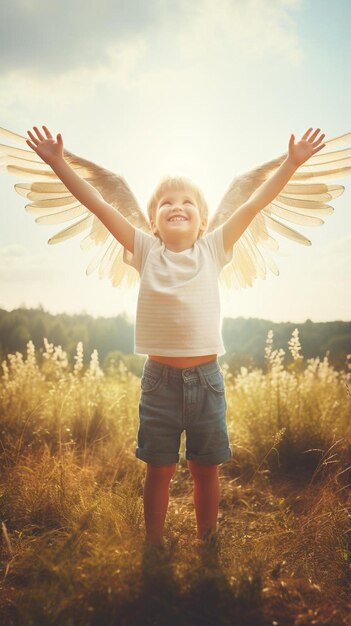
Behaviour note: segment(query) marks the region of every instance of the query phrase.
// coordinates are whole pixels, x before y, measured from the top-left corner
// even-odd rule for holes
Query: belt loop
[[[162,379],[164,384],[167,385],[168,381],[168,375],[169,369],[167,365],[164,365],[162,373]]]
[[[202,386],[206,388],[207,387],[206,380],[202,371],[201,366],[199,367],[195,367],[196,371],[197,371],[201,381]]]

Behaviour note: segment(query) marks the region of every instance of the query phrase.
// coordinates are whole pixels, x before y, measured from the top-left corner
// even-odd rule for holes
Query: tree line
[[[21,352],[25,354],[28,341],[33,341],[40,363],[40,355],[44,350],[44,337],[56,346],[60,345],[67,355],[69,361],[73,366],[78,342],[82,342],[84,350],[84,364],[88,364],[94,348],[98,351],[100,365],[104,370],[114,361],[122,360],[131,370],[140,376],[146,356],[133,354],[134,336],[134,325],[123,315],[108,318],[102,317],[95,318],[87,314],[52,314],[39,307],[35,309],[20,308],[9,311],[0,308],[0,362],[10,353]],[[302,354],[304,359],[328,356],[329,363],[338,370],[345,369],[347,355],[351,353],[351,322],[340,321],[314,322],[308,319],[303,323],[284,322],[276,323],[264,319],[239,317],[223,319],[222,333],[226,354],[220,356],[218,361],[228,363],[229,369],[234,374],[243,366],[250,368],[259,367],[265,370],[265,348],[268,331],[273,330],[273,349],[283,348],[285,352],[284,364],[288,365],[293,360],[287,345],[294,330],[298,328]]]

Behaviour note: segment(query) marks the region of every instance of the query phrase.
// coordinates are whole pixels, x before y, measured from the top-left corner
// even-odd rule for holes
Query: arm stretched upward
[[[135,227],[115,208],[103,199],[101,194],[89,183],[78,175],[73,169],[65,160],[63,154],[63,143],[61,134],[57,134],[57,143],[54,139],[46,127],[43,126],[46,136],[46,140],[42,135],[35,125],[36,137],[28,130],[31,141],[27,140],[28,145],[48,164],[75,198],[95,214],[118,241],[131,252],[133,253],[134,249],[134,243]]]
[[[289,142],[289,152],[287,157],[276,172],[257,189],[243,205],[224,223],[223,230],[223,238],[225,251],[230,250],[249,225],[256,214],[271,202],[283,189],[299,166],[314,154],[324,147],[324,144],[319,145],[325,135],[323,133],[319,139],[315,141],[320,129],[317,129],[308,139],[308,136],[312,129],[311,127],[297,144],[294,141],[294,135],[291,135]]]

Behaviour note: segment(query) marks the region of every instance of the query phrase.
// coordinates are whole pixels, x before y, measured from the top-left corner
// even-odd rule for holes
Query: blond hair
[[[163,177],[159,182],[152,194],[147,204],[147,212],[150,224],[152,219],[154,222],[158,203],[164,194],[173,189],[189,189],[193,195],[200,213],[201,218],[208,217],[208,206],[203,194],[199,187],[190,179],[184,176],[168,176]],[[198,237],[202,237],[205,231],[201,230]]]

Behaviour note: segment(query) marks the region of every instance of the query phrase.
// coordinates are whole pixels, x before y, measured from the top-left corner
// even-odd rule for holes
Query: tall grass
[[[235,378],[223,363],[228,407],[227,418],[233,454],[232,460],[220,467],[221,495],[219,522],[220,555],[216,569],[202,562],[197,542],[191,478],[183,458],[172,482],[165,534],[173,554],[172,568],[149,567],[143,552],[144,527],[142,497],[145,464],[135,458],[140,382],[121,362],[104,373],[94,350],[88,367],[83,367],[83,344],[78,344],[74,367],[70,369],[65,351],[45,340],[40,367],[33,342],[27,344],[27,353],[10,355],[3,361],[0,388],[1,439],[0,458],[1,579],[0,608],[6,625],[43,624],[83,625],[98,624],[180,624],[270,624],[302,626],[306,624],[346,624],[351,586],[350,567],[349,485],[350,471],[350,354],[342,371],[335,371],[326,358],[304,361],[296,330],[288,344],[294,362],[284,367],[284,350],[273,348],[273,333],[268,334],[266,346],[266,370],[242,368]]]
[[[327,355],[322,361],[318,358],[303,361],[297,328],[288,344],[294,361],[284,369],[283,361],[285,353],[283,349],[272,349],[273,337],[272,330],[268,334],[265,351],[266,373],[257,368],[250,372],[243,366],[235,380],[228,373],[227,380],[227,388],[229,392],[229,413],[228,418],[233,440],[237,440],[239,448],[247,450],[249,466],[261,467],[262,461],[266,462],[271,470],[278,467],[283,470],[298,469],[306,470],[314,468],[325,452],[338,438],[342,438],[341,447],[346,446],[345,453],[349,452],[350,433],[350,398],[351,354],[347,358],[344,371],[337,371],[329,364]]]

